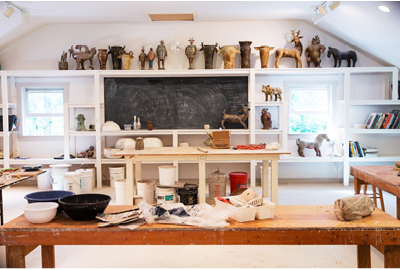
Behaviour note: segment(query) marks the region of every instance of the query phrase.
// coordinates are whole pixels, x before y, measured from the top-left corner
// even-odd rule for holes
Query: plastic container
[[[138,180],[137,183],[138,196],[139,194],[143,199],[145,201],[149,204],[154,204],[155,202],[155,190],[156,180]]]
[[[91,169],[79,169],[74,172],[76,172],[81,174],[81,192],[84,193],[91,192],[92,190],[93,172],[93,170]]]
[[[51,190],[49,191],[43,191],[31,193],[24,196],[24,197],[28,202],[28,204],[42,202],[54,202],[58,203],[58,199],[65,197],[75,195],[73,192],[61,190]],[[60,204],[57,210],[57,213],[61,213],[63,210]]]
[[[120,180],[125,179],[125,167],[111,167],[109,168],[110,180],[110,185],[113,189],[115,186],[115,182],[116,180]]]
[[[126,205],[126,179],[119,179],[115,181],[115,185],[116,203],[118,205]]]
[[[276,204],[265,200],[263,200],[263,204],[261,206],[255,207],[256,209],[256,213],[255,218],[258,219],[270,219],[274,217],[274,209]]]
[[[176,170],[176,166],[165,165],[163,166],[159,166],[159,179],[160,185],[170,186],[171,185],[175,185],[175,178]]]
[[[216,197],[215,199],[215,204],[216,209],[222,209],[230,211],[232,213],[228,216],[237,221],[240,222],[254,221],[255,219],[256,211],[256,207],[248,206],[236,207],[227,203],[219,201]],[[225,199],[229,199],[233,197],[225,197]]]
[[[220,172],[219,169],[213,173],[209,173],[208,176],[207,180],[209,187],[209,198],[214,199],[212,198],[218,197],[222,197],[226,196],[226,185],[228,178],[227,174],[225,173]]]
[[[50,165],[51,171],[51,181],[53,189],[54,190],[64,190],[64,181],[63,174],[69,170],[70,164],[56,164],[54,165]]]
[[[231,193],[237,189],[242,188],[247,188],[248,176],[249,175],[245,172],[231,172],[230,174],[229,172],[230,186]]]
[[[64,180],[64,190],[67,191],[71,191],[75,193],[76,194],[80,194],[81,192],[81,173],[79,172],[67,172],[63,174]]]
[[[177,195],[176,188],[165,187],[157,186],[156,189],[156,193],[157,203],[176,203],[177,201]]]
[[[32,223],[45,223],[50,221],[55,217],[57,213],[58,203],[50,202],[40,202],[42,203],[38,203],[30,204],[22,206],[23,211],[24,209],[24,214],[27,220]]]
[[[182,187],[178,188],[178,193],[180,200],[180,202],[184,204],[185,205],[193,205],[198,204],[198,185],[194,184],[185,184],[184,187]]]
[[[44,190],[51,189],[52,189],[51,178],[51,169],[43,169],[44,172],[41,174],[37,176],[37,183],[38,189]]]

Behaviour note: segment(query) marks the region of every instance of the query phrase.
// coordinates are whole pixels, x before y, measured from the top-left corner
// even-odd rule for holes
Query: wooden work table
[[[263,164],[263,172],[261,182],[263,193],[263,197],[269,197],[268,181],[269,175],[269,161],[271,161],[271,201],[278,204],[278,161],[281,154],[290,154],[290,152],[279,150],[274,151],[258,150],[244,150],[222,149],[213,149],[209,147],[202,147],[207,153],[200,151],[195,147],[162,147],[158,148],[146,148],[142,150],[126,149],[114,155],[117,156],[125,156],[127,175],[127,205],[133,205],[133,197],[136,193],[136,184],[135,180],[141,180],[141,161],[169,161],[173,160],[180,161],[197,161],[199,165],[199,202],[204,203],[206,199],[206,178],[205,163],[208,161],[235,161],[262,160]],[[135,164],[135,173],[133,173],[134,169]]]
[[[22,215],[0,227],[0,245],[6,246],[7,267],[25,267],[24,257],[39,245],[42,245],[42,267],[55,267],[54,245],[357,245],[357,259],[359,267],[370,267],[370,244],[385,245],[385,267],[400,267],[400,221],[377,208],[371,215],[360,220],[345,222],[339,221],[333,214],[333,206],[287,206],[277,205],[275,209],[275,218],[242,223],[233,221],[228,227],[217,229],[205,229],[194,227],[163,224],[144,225],[133,231],[116,227],[108,228],[97,228],[97,221],[73,221],[63,213],[57,215],[55,219],[48,223],[42,224],[32,224]],[[130,209],[132,206],[109,206],[106,210],[110,212]]]

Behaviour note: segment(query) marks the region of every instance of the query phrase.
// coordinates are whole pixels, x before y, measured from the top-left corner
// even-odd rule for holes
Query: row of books
[[[392,110],[391,113],[371,113],[367,120],[365,124],[367,129],[399,129],[400,127],[400,110]]]
[[[349,157],[365,157],[365,154],[361,146],[358,141],[350,141],[349,144]]]

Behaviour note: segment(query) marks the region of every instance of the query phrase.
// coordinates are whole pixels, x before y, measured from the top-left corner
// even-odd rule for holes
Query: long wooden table
[[[207,161],[233,161],[262,160],[263,164],[263,170],[261,183],[264,197],[269,197],[268,181],[269,175],[269,161],[271,161],[271,201],[278,204],[278,161],[281,154],[290,154],[290,152],[278,150],[277,151],[253,150],[213,149],[209,147],[203,147],[208,153],[201,152],[195,147],[163,147],[161,148],[146,148],[142,150],[126,149],[114,155],[119,156],[124,156],[126,163],[127,177],[127,197],[127,205],[133,205],[133,197],[136,193],[136,185],[135,180],[141,180],[141,162],[146,161],[197,161],[199,165],[199,202],[203,204],[206,200],[206,170],[205,165]],[[135,174],[134,171],[134,164],[135,166]]]
[[[295,206],[277,205],[275,209],[275,218],[242,223],[233,221],[230,226],[220,229],[203,229],[195,227],[160,224],[144,225],[133,231],[116,227],[108,228],[97,228],[97,221],[73,221],[63,213],[57,215],[53,221],[43,224],[32,224],[22,215],[9,222],[0,228],[0,245],[6,246],[7,267],[25,267],[24,257],[39,245],[42,245],[42,267],[55,267],[54,245],[61,245],[357,245],[357,267],[371,267],[370,250],[370,245],[376,244],[385,246],[384,257],[385,267],[400,267],[400,221],[379,209],[375,210],[372,215],[359,220],[348,222],[339,221],[333,214],[333,206]],[[108,206],[107,211],[118,211],[128,209],[133,206]]]
[[[400,172],[393,170],[393,166],[350,166],[350,173],[354,178],[354,183],[355,193],[358,194],[360,193],[361,185],[367,183],[372,185],[395,196],[396,196],[397,214],[397,218],[400,219],[400,177],[396,175]]]

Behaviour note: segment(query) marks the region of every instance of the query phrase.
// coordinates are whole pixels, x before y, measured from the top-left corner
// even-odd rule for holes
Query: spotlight
[[[317,7],[318,10],[321,14],[323,16],[327,14],[327,11],[325,7],[321,5]]]
[[[379,5],[379,9],[384,12],[390,12],[390,9],[388,7],[384,6],[381,5],[380,7]]]
[[[15,11],[13,7],[11,7],[8,3],[7,5],[7,9],[4,13],[5,16],[9,18],[10,18],[10,17]]]
[[[29,24],[30,17],[30,13],[28,11],[22,10],[22,15],[21,22],[27,24]]]
[[[329,7],[332,11],[337,8],[340,4],[340,1],[333,1],[329,6]]]
[[[324,15],[318,14],[315,16],[311,18],[313,19],[311,19],[314,24],[317,24],[322,20],[323,16]]]

